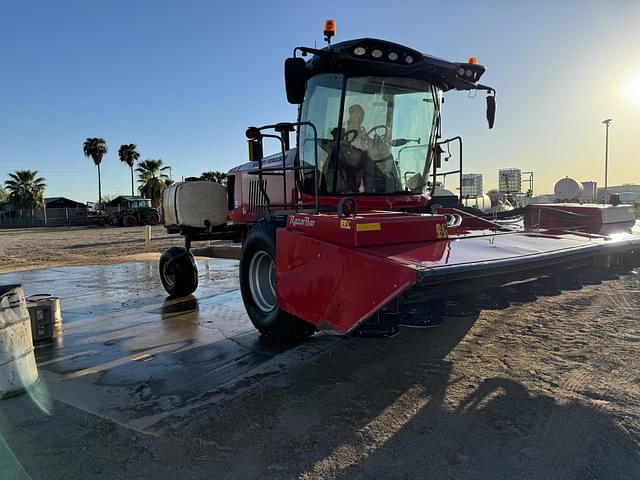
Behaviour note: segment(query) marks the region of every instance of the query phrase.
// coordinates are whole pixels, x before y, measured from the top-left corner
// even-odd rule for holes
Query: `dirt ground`
[[[16,458],[24,469],[6,467],[12,478],[57,479],[93,478],[348,479],[480,478],[485,479],[639,479],[640,471],[640,273],[634,273],[500,310],[485,310],[475,317],[448,319],[442,327],[427,330],[403,329],[395,338],[372,340],[347,337],[337,342],[333,348],[286,374],[267,375],[251,388],[228,392],[229,399],[204,406],[161,436],[147,435],[55,401],[55,415],[44,415],[22,396],[0,404],[0,429],[6,443],[4,451],[0,437],[0,459]],[[40,262],[79,261],[90,252],[104,252],[100,244],[109,230],[88,233],[73,231],[73,239],[64,243],[65,232],[43,232],[30,239],[28,233],[0,234],[4,258],[23,268],[29,262],[25,254],[12,255],[24,247],[4,240],[16,237],[41,249],[30,260]],[[114,256],[137,252],[141,248],[135,232],[119,230],[116,244],[104,249]],[[173,242],[158,235],[158,250]]]
[[[149,248],[144,248],[145,227],[141,226],[128,228],[112,227],[67,227],[20,229],[0,229],[0,273],[51,266],[64,265],[106,263],[121,261],[124,256],[137,255],[160,252],[169,246],[182,244],[182,238],[178,235],[168,235],[162,225],[152,227],[152,240]],[[208,242],[195,242],[194,246],[208,245]]]

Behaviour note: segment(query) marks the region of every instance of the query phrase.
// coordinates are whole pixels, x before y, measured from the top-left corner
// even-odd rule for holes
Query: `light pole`
[[[606,131],[605,138],[605,181],[604,200],[603,204],[606,204],[608,199],[608,137],[609,127],[612,121],[613,120],[609,118],[602,121],[603,124],[605,124]]]

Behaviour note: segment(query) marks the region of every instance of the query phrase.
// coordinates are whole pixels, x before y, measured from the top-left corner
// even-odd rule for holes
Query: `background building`
[[[640,184],[625,184],[617,186],[608,186],[608,194],[616,193],[620,195],[620,199],[625,203],[632,203],[640,198]],[[597,188],[597,202],[604,202],[604,189],[604,187]]]

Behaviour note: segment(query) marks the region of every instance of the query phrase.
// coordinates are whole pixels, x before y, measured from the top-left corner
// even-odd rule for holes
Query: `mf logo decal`
[[[340,219],[340,228],[343,229],[351,229],[351,221],[347,219]]]
[[[314,227],[316,222],[317,221],[308,217],[298,217],[290,216],[289,219],[289,224],[293,226]]]
[[[439,239],[443,239],[448,238],[448,233],[445,225],[443,224],[437,224],[435,225],[436,229],[436,238]]]

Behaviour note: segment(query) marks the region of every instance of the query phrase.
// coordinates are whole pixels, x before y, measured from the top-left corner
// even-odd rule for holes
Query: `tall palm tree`
[[[30,209],[44,207],[44,191],[46,186],[44,178],[38,176],[38,172],[29,170],[18,170],[9,174],[9,180],[5,180],[5,185],[9,193],[9,202],[17,209]]]
[[[201,181],[202,180],[210,181],[222,184],[222,185],[226,185],[227,174],[223,172],[219,171],[208,171],[202,173],[200,177]]]
[[[98,209],[101,209],[101,184],[100,165],[103,157],[107,152],[107,147],[106,142],[103,138],[91,137],[86,139],[83,145],[83,150],[84,154],[87,158],[91,157],[96,167],[97,165],[98,177],[99,196],[98,201]]]
[[[163,189],[167,186],[169,178],[164,172],[171,167],[163,165],[162,159],[147,159],[138,163],[138,167],[134,170],[138,173],[138,181],[140,185],[138,189],[142,196],[150,199],[153,206],[157,208],[160,206]]]
[[[137,145],[133,144],[121,144],[118,154],[121,161],[125,163],[130,167],[131,175],[131,195],[134,196],[134,182],[133,167],[135,162],[139,159],[140,155],[137,149]]]

